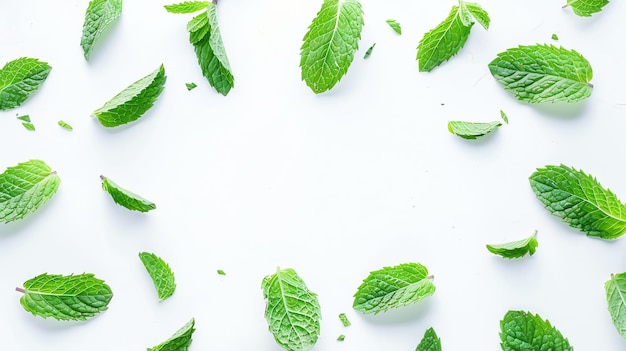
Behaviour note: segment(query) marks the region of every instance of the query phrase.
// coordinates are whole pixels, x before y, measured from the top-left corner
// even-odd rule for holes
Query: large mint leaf
[[[6,63],[4,67],[0,70],[0,110],[8,110],[20,106],[29,97],[36,92],[46,79],[52,68],[46,62],[42,62],[34,58],[23,57]]]
[[[121,187],[107,177],[101,176],[103,190],[110,194],[115,203],[128,209],[141,212],[147,212],[151,210],[156,209],[156,205],[148,200],[136,194]]]
[[[508,311],[500,323],[501,330],[500,334],[502,351],[574,351],[567,339],[563,337],[561,333],[546,320],[545,321],[538,315],[534,315],[528,312],[520,311]]]
[[[83,50],[85,59],[89,61],[91,53],[94,47],[103,35],[117,19],[121,16],[122,10],[122,0],[91,0],[86,11],[81,40],[80,44]]]
[[[153,253],[144,252],[140,252],[139,257],[150,276],[154,284],[159,300],[164,300],[170,297],[174,292],[176,288],[175,278],[173,273],[168,264],[164,260]]]
[[[626,272],[622,273],[611,275],[611,279],[606,282],[605,285],[606,296],[608,304],[608,309],[615,327],[622,337],[626,338]]]
[[[195,320],[193,318],[177,331],[168,339],[162,343],[146,350],[151,351],[187,351],[189,347],[192,342],[192,336],[195,330],[194,326],[195,324]]]
[[[301,55],[300,66],[302,71],[301,76],[308,86],[317,94],[327,91],[333,88],[347,72],[357,50],[363,24],[363,13],[360,3],[355,0],[324,0],[322,7],[312,22],[307,33],[305,34],[301,48]]]
[[[590,16],[593,14],[601,11],[603,7],[609,3],[609,0],[567,0],[567,4],[564,7],[570,6],[576,15],[586,17]]]

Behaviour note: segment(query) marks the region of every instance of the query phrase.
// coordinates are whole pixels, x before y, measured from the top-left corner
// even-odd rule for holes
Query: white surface
[[[622,146],[626,108],[623,34],[626,30],[624,1],[614,1],[593,18],[580,18],[561,6],[565,1],[479,1],[493,18],[489,32],[476,25],[461,53],[429,74],[417,72],[416,45],[424,33],[445,18],[455,1],[362,0],[365,21],[360,48],[346,77],[330,92],[317,96],[300,80],[299,49],[303,35],[322,2],[282,0],[249,1],[219,0],[221,30],[235,77],[235,87],[226,98],[216,93],[201,75],[185,26],[191,16],[169,14],[161,7],[169,1],[127,0],[120,20],[87,64],[79,45],[86,0],[47,1],[3,0],[0,4],[0,64],[25,55],[49,62],[53,69],[43,87],[20,108],[0,113],[0,169],[34,158],[45,160],[63,179],[58,192],[44,208],[24,220],[0,226],[0,334],[3,350],[141,350],[162,342],[193,316],[197,327],[191,350],[280,350],[267,330],[260,283],[279,266],[294,268],[320,298],[323,316],[321,337],[314,350],[413,350],[428,327],[434,326],[446,350],[499,350],[499,321],[509,309],[527,309],[552,321],[577,350],[625,350],[626,342],[614,329],[607,309],[603,285],[611,273],[626,271],[626,239],[608,242],[588,238],[544,210],[526,180],[537,167],[563,163],[591,173],[624,200],[626,192]],[[584,103],[532,106],[516,101],[491,77],[486,64],[506,48],[537,43],[552,43],[581,52],[594,66],[594,95]],[[59,322],[32,316],[21,308],[15,287],[43,272],[62,274],[92,272],[109,283],[115,294],[107,311],[84,323]],[[415,306],[374,316],[363,316],[352,310],[352,294],[371,270],[410,261],[423,263],[435,275],[436,295]],[[88,115],[125,87],[164,63],[168,83],[154,108],[135,124],[113,130],[105,129]],[[179,286],[171,299],[158,303],[153,285],[136,254],[150,250],[170,262]],[[100,187],[100,173],[155,202],[159,208],[145,215],[116,206]],[[464,141],[446,131],[447,120],[492,121],[503,108],[511,122],[479,142]],[[521,239],[536,229],[540,245],[536,255],[512,262],[489,254],[483,245]],[[29,114],[38,131],[26,131],[14,114]],[[403,35],[398,37],[384,21],[391,17],[402,23]],[[353,325],[344,329],[336,315],[345,311]],[[56,125],[60,118],[75,126],[71,133]],[[373,42],[377,45],[368,61],[361,57]],[[187,92],[184,82],[197,82],[197,89]],[[339,333],[347,336],[343,343],[335,341]],[[561,38],[557,43],[549,39],[554,32]]]

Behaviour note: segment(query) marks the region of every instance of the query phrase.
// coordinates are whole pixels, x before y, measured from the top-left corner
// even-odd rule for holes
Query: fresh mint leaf
[[[30,115],[24,115],[16,117],[19,121],[20,120],[26,122],[31,122],[31,120],[29,116]]]
[[[85,59],[89,61],[91,53],[94,47],[104,34],[121,15],[122,11],[122,0],[91,0],[86,11],[81,40],[80,44],[83,50]]]
[[[73,127],[69,124],[61,120],[59,120],[58,123],[58,125],[67,130],[73,130]]]
[[[392,19],[389,19],[385,22],[399,35],[403,34],[402,33],[401,26],[396,20]]]
[[[4,67],[0,70],[0,110],[8,110],[19,106],[23,104],[25,100],[38,90],[41,85],[43,84],[52,68],[46,63],[34,58],[23,57],[6,63]]]
[[[109,193],[113,199],[115,203],[120,205],[130,210],[142,212],[147,212],[151,210],[156,209],[156,205],[140,196],[120,187],[107,177],[101,176],[103,190]]]
[[[58,320],[83,320],[92,317],[106,309],[113,295],[109,286],[92,274],[84,274],[64,276],[60,275],[52,275],[44,273],[25,282],[22,288],[16,288],[16,290],[23,293],[20,302],[24,309],[34,315],[46,318],[51,317]]]
[[[308,351],[315,345],[320,333],[320,327],[321,311],[317,295],[309,290],[304,282],[293,269],[277,269],[276,273],[265,277],[262,282],[263,295],[267,302],[265,315],[270,331],[273,335],[277,344],[289,351]]]
[[[164,260],[153,253],[144,252],[140,252],[139,257],[151,278],[154,284],[159,300],[164,300],[170,297],[174,292],[176,288],[175,278],[173,273],[168,264]]]
[[[502,125],[500,121],[495,121],[486,123],[478,122],[452,121],[448,121],[448,129],[451,133],[461,137],[465,139],[476,139],[489,133],[493,131],[498,127]]]
[[[432,327],[427,329],[422,339],[416,348],[416,351],[440,351],[442,350],[440,338],[437,335]]]
[[[371,55],[376,44],[377,43],[375,43],[371,45],[366,51],[364,55],[364,59],[370,58],[368,57]]]
[[[567,339],[563,337],[561,333],[546,320],[545,321],[538,315],[534,315],[528,312],[520,311],[508,311],[500,323],[501,330],[500,334],[502,351],[574,351]]]
[[[30,131],[34,131],[36,130],[34,125],[31,123],[27,122],[23,122],[22,124],[26,129]]]
[[[536,238],[536,230],[531,236],[525,239],[520,240],[503,244],[490,245],[486,245],[487,248],[491,253],[502,256],[504,258],[510,259],[519,258],[524,256],[528,254],[532,256],[535,252],[538,245]]]
[[[351,324],[347,317],[345,313],[340,313],[339,316],[339,318],[342,323],[344,327],[347,327],[351,325]]]
[[[198,86],[194,83],[192,82],[190,83],[185,83],[186,87],[188,91],[192,90]]]
[[[93,116],[98,118],[99,122],[106,127],[115,127],[137,120],[147,111],[152,107],[163,90],[166,79],[165,72],[162,64],[158,69],[146,76],[133,83],[107,102],[100,108],[93,112]]]
[[[353,60],[355,52],[357,51],[363,25],[363,13],[360,2],[353,0],[324,0],[321,8],[312,22],[304,37],[300,52],[301,57],[300,61],[301,73],[302,78],[316,95],[332,89],[347,72]]]
[[[182,3],[170,5],[166,5],[164,6],[167,11],[171,13],[181,14],[185,14],[197,12],[205,9],[209,6],[209,2],[205,1],[187,1]]]
[[[194,326],[195,324],[195,320],[193,318],[177,331],[168,339],[162,343],[152,348],[148,348],[147,351],[187,351],[189,347],[192,342],[192,336],[195,330]]]
[[[626,338],[626,272],[622,273],[616,274],[611,274],[611,279],[606,282],[605,285],[606,296],[608,304],[608,309],[615,327],[622,337]]]
[[[501,110],[500,109],[500,114],[503,121],[507,124],[509,123],[508,116]]]
[[[30,161],[20,163],[16,166],[7,168],[0,176],[0,221],[5,223],[24,218],[26,215],[35,211],[50,199],[56,192],[60,183],[60,179],[56,173],[44,162],[40,160],[28,160]]]
[[[592,91],[592,85],[588,82],[593,78],[592,69],[589,63],[582,55],[575,51],[549,45],[520,46],[516,48],[512,48],[500,53],[488,66],[494,78],[503,85],[505,89],[521,100],[532,103],[564,101],[569,102],[579,101],[589,97]]]
[[[600,12],[604,6],[608,4],[610,0],[567,0],[567,4],[562,7],[564,8],[570,6],[576,15],[584,17],[588,17],[595,13]]]
[[[595,178],[583,172],[564,165],[556,166],[549,165],[544,168],[540,168],[529,177],[531,187],[540,201],[544,204],[548,211],[573,227],[585,232],[589,236],[598,237],[604,239],[615,239],[626,233],[626,206],[608,189],[603,188]]]
[[[419,302],[425,298],[433,295],[435,291],[435,287],[431,280],[433,276],[428,276],[428,271],[426,267],[418,263],[406,263],[391,267],[385,267],[379,270],[371,272],[359,287],[354,295],[353,309],[366,314],[371,313],[375,314],[386,311],[391,308],[396,308]]]

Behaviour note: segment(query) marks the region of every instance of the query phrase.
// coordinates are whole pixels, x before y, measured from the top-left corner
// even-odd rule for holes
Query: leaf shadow
[[[50,207],[50,202],[54,200],[52,197],[50,200],[45,203],[39,208],[35,211],[26,215],[24,218],[13,221],[5,224],[5,223],[0,222],[0,239],[11,237],[27,230],[31,223],[36,220],[43,213]]]
[[[44,318],[25,313],[25,320],[24,322],[34,326],[44,331],[53,332],[55,333],[59,331],[68,330],[78,326],[86,324],[89,320],[79,321],[59,321],[53,318]]]
[[[531,106],[541,114],[551,117],[567,119],[574,119],[583,116],[587,108],[586,100],[582,102],[571,103],[565,102],[544,103],[534,104],[527,104]]]
[[[362,314],[362,317],[366,322],[377,325],[392,325],[405,323],[413,321],[426,314],[431,307],[431,305],[428,300],[422,301],[418,303],[390,310],[376,314]]]

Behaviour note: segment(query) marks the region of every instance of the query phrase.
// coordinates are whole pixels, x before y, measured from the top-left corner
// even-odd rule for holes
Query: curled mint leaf
[[[606,296],[608,304],[608,309],[615,327],[618,332],[622,337],[626,338],[626,272],[622,273],[616,274],[611,274],[611,279],[606,282],[605,285]]]
[[[164,300],[170,297],[174,292],[176,288],[175,278],[173,273],[168,264],[164,260],[153,253],[144,252],[140,252],[139,257],[151,278],[154,284],[159,300]]]
[[[121,15],[122,11],[122,0],[91,0],[86,11],[81,40],[80,44],[83,50],[85,59],[89,61],[91,53],[94,47],[103,35]]]
[[[195,324],[195,320],[193,318],[177,331],[168,339],[162,343],[152,348],[148,348],[147,351],[187,351],[189,347],[192,342],[192,336],[195,330],[194,326]]]
[[[425,331],[423,338],[417,346],[415,351],[440,351],[442,350],[440,338],[437,335],[434,329],[431,327]]]
[[[454,121],[448,121],[448,129],[451,133],[456,135],[465,139],[476,139],[485,135],[493,131],[498,127],[502,125],[500,121],[488,122],[489,123],[476,122]]]
[[[500,323],[501,330],[500,334],[502,351],[507,351],[574,351],[567,339],[554,327],[547,320],[543,320],[539,315],[534,315],[528,312],[520,311],[508,311]]]
[[[598,12],[602,11],[602,8],[609,3],[609,0],[567,0],[567,4],[562,8],[571,7],[573,11],[576,15],[584,17],[588,17]]]
[[[40,61],[35,58],[22,57],[6,63],[4,67],[0,70],[0,110],[8,110],[22,105],[26,99],[36,92],[46,79],[52,68],[45,62]]]
[[[118,204],[130,210],[142,212],[147,212],[156,208],[155,204],[142,197],[119,186],[107,177],[101,176],[103,190],[109,193],[116,204]]]
[[[525,239],[520,240],[503,244],[486,245],[487,248],[491,253],[502,256],[504,258],[510,259],[523,257],[527,254],[532,256],[535,252],[538,245],[536,238],[536,230],[531,236]]]

